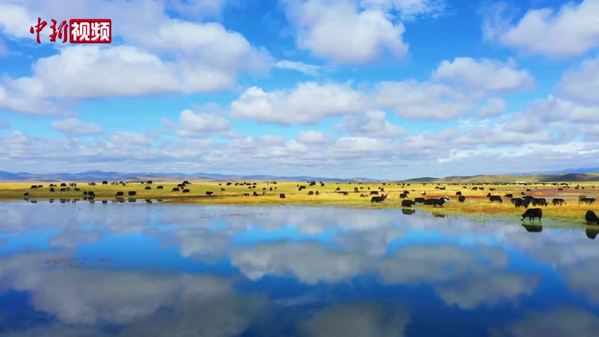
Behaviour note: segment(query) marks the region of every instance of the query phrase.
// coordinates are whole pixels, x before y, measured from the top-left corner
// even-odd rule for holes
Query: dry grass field
[[[587,210],[592,210],[599,214],[599,203],[587,204],[579,204],[579,196],[599,198],[599,182],[571,182],[535,183],[497,182],[490,183],[478,182],[458,182],[454,181],[429,183],[411,182],[337,182],[239,181],[192,181],[183,187],[178,187],[182,182],[164,181],[140,182],[110,182],[103,184],[97,181],[94,186],[87,182],[0,182],[0,200],[19,199],[26,199],[30,201],[47,200],[63,201],[86,200],[86,194],[93,192],[95,202],[106,200],[118,200],[125,202],[152,200],[183,203],[264,205],[269,204],[337,205],[353,207],[388,208],[402,208],[400,194],[405,191],[409,192],[407,199],[447,197],[451,199],[441,207],[436,207],[419,204],[413,208],[445,214],[502,215],[520,216],[524,208],[515,208],[506,195],[511,193],[515,197],[526,195],[547,199],[549,206],[543,208],[545,218],[559,218],[582,221]],[[380,203],[371,203],[371,197],[377,194],[387,195],[387,199]],[[563,198],[567,204],[560,206],[553,206],[551,202],[553,198]],[[502,197],[502,202],[489,202],[488,193]],[[458,202],[457,191],[467,198],[463,203]],[[117,198],[117,192],[123,192],[123,197]],[[50,184],[56,185],[52,193]],[[180,191],[172,191],[177,187]],[[131,197],[128,193],[135,192]]]

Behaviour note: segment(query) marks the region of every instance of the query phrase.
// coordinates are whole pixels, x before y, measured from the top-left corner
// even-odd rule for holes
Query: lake
[[[265,207],[181,205],[142,202],[115,204],[65,203],[42,201],[36,203],[0,202],[0,336],[13,336],[424,336],[596,336],[599,332],[599,242],[591,239],[598,233],[577,228],[522,226],[518,219],[450,216],[388,209],[362,209],[277,206]]]

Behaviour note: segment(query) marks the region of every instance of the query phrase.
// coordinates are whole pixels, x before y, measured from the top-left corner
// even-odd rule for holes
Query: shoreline
[[[123,193],[122,200],[126,202],[130,198],[142,203],[145,199],[157,200],[169,204],[268,206],[290,205],[295,206],[340,207],[367,209],[411,209],[433,214],[483,216],[511,216],[518,221],[526,208],[516,208],[505,195],[511,194],[517,197],[524,194],[546,199],[550,205],[543,207],[543,218],[574,222],[576,226],[585,226],[584,215],[587,210],[592,210],[599,214],[599,203],[580,204],[577,199],[583,195],[593,197],[599,196],[599,184],[592,182],[574,182],[532,183],[524,185],[517,183],[474,183],[470,182],[454,183],[346,182],[315,182],[229,181],[192,181],[184,185],[187,192],[175,191],[182,183],[171,181],[155,181],[151,182],[129,181],[120,184],[112,183],[91,185],[87,182],[64,183],[56,182],[0,182],[0,202],[5,201],[29,200],[34,201],[54,200],[60,203],[60,199],[85,201],[87,193],[93,192],[95,202],[118,201],[114,194]],[[448,197],[450,200],[441,207],[419,205],[412,207],[402,207],[400,194],[409,191],[407,198],[411,200],[417,197],[430,198]],[[552,198],[563,198],[567,203],[562,206],[551,206]],[[371,203],[371,196],[388,195],[385,201],[378,203]],[[500,196],[502,203],[490,202],[488,194]],[[466,201],[462,203],[457,200],[458,192],[466,197]],[[50,184],[57,185],[52,193]]]

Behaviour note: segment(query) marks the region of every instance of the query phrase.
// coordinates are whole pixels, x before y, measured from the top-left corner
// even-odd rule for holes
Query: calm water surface
[[[0,336],[345,336],[545,336],[550,337],[599,336],[599,242],[589,239],[583,229],[526,228],[516,221],[434,216],[420,213],[406,214],[400,210],[363,210],[342,208],[256,207],[143,204],[40,203],[34,204],[22,202],[0,203]]]

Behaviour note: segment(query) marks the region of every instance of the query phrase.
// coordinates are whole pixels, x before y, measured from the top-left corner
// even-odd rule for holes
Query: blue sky
[[[388,178],[538,171],[599,166],[599,0],[568,1],[334,0],[228,0],[32,1],[0,0],[0,170],[39,172],[106,170],[134,172],[195,172]],[[44,20],[105,17],[113,19],[113,42],[109,45],[50,44],[45,29],[40,45],[28,29],[40,16]]]

